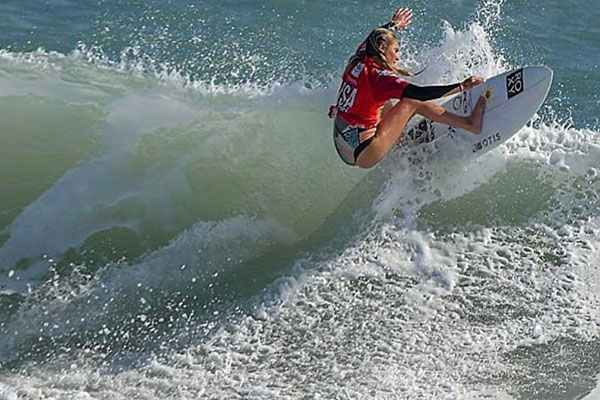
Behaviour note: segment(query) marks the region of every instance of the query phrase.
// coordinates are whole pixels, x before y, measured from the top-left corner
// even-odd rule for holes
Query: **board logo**
[[[433,126],[433,121],[423,119],[416,127],[407,132],[407,137],[415,144],[421,144],[428,143],[432,142],[436,138]]]
[[[493,88],[494,87],[490,86],[484,91],[483,95],[487,103],[489,103],[492,101],[493,93]]]
[[[524,90],[523,77],[523,70],[519,69],[506,77],[507,98],[509,99],[519,94]]]
[[[452,104],[453,108],[455,111],[459,111],[466,115],[469,111],[470,105],[470,101],[469,93],[467,92],[462,92],[462,93],[458,95],[453,99]]]
[[[473,153],[477,152],[494,144],[502,139],[500,132],[497,132],[497,133],[490,135],[486,138],[481,141],[475,143],[472,148]]]

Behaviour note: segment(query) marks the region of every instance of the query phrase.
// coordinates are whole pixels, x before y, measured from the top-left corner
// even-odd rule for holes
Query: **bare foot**
[[[482,95],[478,100],[471,114],[468,118],[470,128],[467,130],[476,135],[480,133],[482,129],[482,125],[483,115],[486,103],[485,97]]]

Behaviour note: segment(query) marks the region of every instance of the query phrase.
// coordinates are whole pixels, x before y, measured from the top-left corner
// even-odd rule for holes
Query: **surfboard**
[[[477,157],[496,148],[517,133],[535,114],[546,98],[551,85],[553,74],[551,69],[541,66],[528,66],[509,71],[490,78],[483,83],[468,91],[435,101],[450,112],[459,115],[470,115],[479,97],[484,94],[487,102],[483,117],[481,134],[476,135],[463,130],[416,116],[407,125],[400,145],[419,146],[427,143],[435,148],[436,155],[451,158],[466,158]]]

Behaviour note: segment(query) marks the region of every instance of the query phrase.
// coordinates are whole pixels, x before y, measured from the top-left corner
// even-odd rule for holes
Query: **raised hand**
[[[396,29],[400,30],[404,29],[410,25],[412,17],[412,11],[408,8],[399,8],[394,14],[392,18],[392,22],[395,25]]]

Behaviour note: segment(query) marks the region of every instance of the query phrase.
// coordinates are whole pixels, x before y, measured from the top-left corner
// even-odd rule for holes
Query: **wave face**
[[[600,141],[597,108],[600,79],[597,58],[580,59],[580,50],[599,48],[595,9],[573,9],[563,35],[548,42],[549,28],[523,11],[537,2],[519,5],[490,0],[430,6],[415,3],[415,25],[401,35],[402,62],[411,70],[427,69],[413,81],[419,84],[454,82],[471,74],[491,76],[523,64],[544,64],[555,70],[555,85],[537,116],[504,146],[462,166],[398,147],[378,168],[367,172],[346,167],[334,153],[326,111],[336,92],[339,72],[354,46],[392,11],[384,1],[368,7],[339,3],[265,2],[98,2],[94,4],[33,2],[26,11],[20,2],[8,0],[0,7],[0,125],[0,398],[352,398],[521,399],[582,398],[597,386],[599,355]],[[543,3],[547,21],[565,17],[565,4]]]

